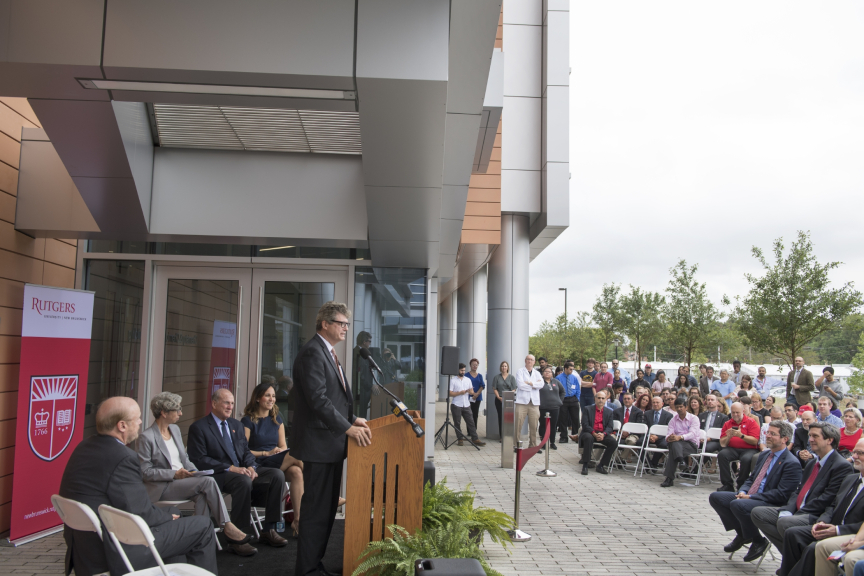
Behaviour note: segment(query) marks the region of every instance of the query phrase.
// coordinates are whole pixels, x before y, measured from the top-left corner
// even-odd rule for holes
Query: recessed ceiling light
[[[95,79],[78,79],[79,83],[86,89],[115,90],[154,92],[229,95],[319,99],[353,100],[357,97],[354,91],[289,88],[196,84],[126,81]]]

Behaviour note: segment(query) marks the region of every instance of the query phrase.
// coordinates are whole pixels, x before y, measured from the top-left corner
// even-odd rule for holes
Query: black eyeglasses
[[[345,322],[333,320],[327,322],[338,324],[345,328],[349,328],[351,324],[350,322]]]

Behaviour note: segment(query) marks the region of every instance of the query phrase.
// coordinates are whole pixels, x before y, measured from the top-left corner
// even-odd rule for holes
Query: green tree
[[[630,285],[630,293],[620,296],[620,314],[619,319],[623,333],[631,340],[637,354],[637,361],[640,368],[644,349],[648,342],[654,339],[663,331],[664,325],[662,315],[665,300],[660,294],[648,291]]]
[[[847,379],[851,392],[861,395],[864,395],[864,333],[862,333],[859,339],[858,346],[858,351],[852,360],[853,372],[852,376]]]
[[[800,230],[787,255],[782,238],[776,239],[773,246],[774,262],[769,262],[761,249],[754,245],[752,253],[762,266],[765,272],[760,276],[745,274],[751,289],[745,297],[739,298],[734,313],[736,323],[750,346],[777,356],[790,365],[794,364],[794,358],[801,355],[805,345],[836,326],[843,318],[859,310],[863,298],[850,282],[836,288],[831,288],[828,273],[840,266],[840,262],[819,263],[814,254],[809,234]]]
[[[591,318],[599,329],[603,353],[601,361],[608,360],[608,350],[610,345],[620,328],[621,317],[620,286],[613,283],[603,285],[601,293],[593,306]]]
[[[708,297],[705,283],[698,283],[694,277],[699,265],[688,266],[684,259],[680,259],[674,268],[670,269],[671,278],[666,289],[666,301],[663,311],[667,325],[666,339],[683,352],[686,365],[691,364],[694,351],[705,341],[711,330],[720,318],[720,313]]]

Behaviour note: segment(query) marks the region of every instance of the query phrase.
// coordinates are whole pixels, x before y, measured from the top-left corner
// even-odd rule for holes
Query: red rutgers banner
[[[217,320],[214,323],[211,353],[210,372],[207,401],[207,411],[210,412],[210,398],[215,390],[222,388],[228,389],[234,392],[234,381],[236,366],[236,323]]]
[[[25,286],[22,332],[10,540],[14,541],[32,536],[62,524],[50,501],[51,495],[57,493],[65,466],[73,449],[82,440],[94,297],[92,292],[62,289],[29,284]]]

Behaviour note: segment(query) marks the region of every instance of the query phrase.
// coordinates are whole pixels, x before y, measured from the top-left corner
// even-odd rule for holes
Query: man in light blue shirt
[[[727,403],[727,405],[731,407],[732,403],[736,400],[736,396],[735,392],[736,386],[735,382],[729,379],[729,374],[727,370],[723,369],[720,372],[720,380],[713,382],[712,387],[720,392],[722,397]]]
[[[831,424],[835,426],[839,429],[845,428],[845,425],[841,419],[830,413],[833,406],[831,400],[826,396],[818,398],[817,407],[817,421]]]

